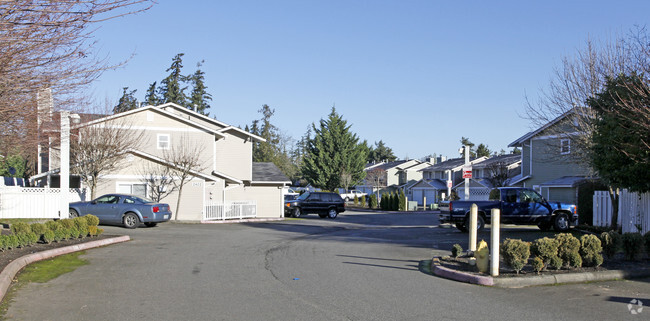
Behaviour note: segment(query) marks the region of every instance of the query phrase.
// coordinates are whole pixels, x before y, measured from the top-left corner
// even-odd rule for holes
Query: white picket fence
[[[60,200],[60,188],[42,188],[20,187],[0,187],[0,218],[60,218],[59,208]],[[85,189],[70,189],[69,197],[69,202],[85,201],[87,193]]]
[[[642,233],[647,233],[650,229],[650,193],[639,194],[622,190],[619,196],[619,212],[618,223],[622,228],[622,232],[638,232],[640,227]],[[595,226],[609,226],[611,222],[612,210],[611,200],[607,191],[595,191],[593,198],[593,222]]]
[[[225,203],[207,202],[204,209],[203,216],[203,220],[209,221],[210,220],[223,220],[234,219],[255,218],[257,212],[256,201],[234,201]]]

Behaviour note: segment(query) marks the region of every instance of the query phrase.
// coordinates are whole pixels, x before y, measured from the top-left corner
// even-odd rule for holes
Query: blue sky
[[[261,117],[258,111],[264,103],[276,109],[272,121],[287,135],[299,140],[310,124],[328,116],[333,105],[360,138],[371,143],[382,140],[401,158],[418,158],[432,153],[457,158],[461,137],[469,137],[474,144],[484,143],[492,150],[507,150],[507,145],[530,130],[531,123],[522,117],[527,96],[533,100],[545,86],[563,57],[573,55],[588,38],[606,40],[635,26],[647,24],[650,1],[460,1],[314,1],[304,0],[246,1],[161,1],[147,12],[103,23],[95,33],[101,54],[116,62],[132,57],[125,67],[104,73],[94,86],[93,93],[99,102],[108,99],[117,102],[125,86],[137,90],[136,97],[142,100],[149,84],[164,78],[173,56],[184,52],[184,72],[191,75],[196,69],[196,63],[203,60],[207,87],[213,98],[209,112],[223,122],[242,127]]]

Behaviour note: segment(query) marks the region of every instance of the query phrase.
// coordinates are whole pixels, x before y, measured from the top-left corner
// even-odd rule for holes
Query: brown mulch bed
[[[95,237],[88,237],[69,240],[65,240],[60,242],[53,242],[50,244],[38,243],[32,246],[27,247],[8,250],[0,252],[0,272],[10,263],[16,259],[26,255],[43,251],[62,247],[84,243],[92,241],[115,237],[115,235],[107,235],[103,234]]]
[[[515,277],[522,276],[549,275],[572,273],[593,272],[598,272],[610,270],[631,270],[650,269],[650,258],[646,258],[635,261],[630,261],[624,260],[622,256],[618,256],[613,259],[604,258],[604,262],[601,266],[597,267],[563,268],[557,270],[550,268],[537,274],[533,269],[531,265],[527,264],[518,274],[507,266],[502,260],[499,265],[499,278]],[[468,262],[470,258],[464,257],[453,258],[451,257],[442,257],[440,260],[440,265],[447,268],[472,274],[485,276],[490,274],[483,274],[478,272],[476,266],[471,266]]]

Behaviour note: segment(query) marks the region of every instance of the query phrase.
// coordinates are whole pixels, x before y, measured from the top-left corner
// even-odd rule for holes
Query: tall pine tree
[[[156,87],[157,83],[155,80],[149,87],[146,93],[144,98],[145,102],[147,105],[156,106],[160,104],[161,100],[156,91],[157,89]]]
[[[329,190],[334,190],[341,185],[341,173],[350,173],[353,184],[361,181],[365,176],[364,168],[367,157],[366,150],[359,142],[358,136],[350,131],[350,126],[336,111],[333,106],[327,120],[321,119],[319,127],[312,125],[314,136],[308,143],[306,154],[303,160],[302,172],[304,176],[313,186]]]
[[[194,74],[189,77],[189,81],[190,81],[193,87],[191,94],[188,108],[192,109],[204,115],[208,116],[210,114],[205,110],[210,108],[209,101],[213,100],[212,99],[212,95],[207,92],[207,87],[204,82],[205,78],[204,76],[205,74],[201,69],[202,65],[204,61],[200,61],[202,62],[197,63],[197,69]]]
[[[170,73],[166,78],[161,81],[160,96],[163,103],[168,103],[170,102],[175,103],[181,106],[187,106],[187,97],[185,93],[186,87],[184,83],[188,77],[182,75],[181,70],[183,66],[182,63],[182,58],[185,53],[178,53],[172,60],[171,66],[165,71]]]
[[[113,113],[115,114],[138,108],[138,104],[137,100],[134,95],[137,90],[129,91],[129,87],[123,87],[123,95],[119,100],[117,105],[113,109]]]

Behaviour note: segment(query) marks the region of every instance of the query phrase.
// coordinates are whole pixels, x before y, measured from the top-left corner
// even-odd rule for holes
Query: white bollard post
[[[499,246],[500,232],[500,210],[495,208],[491,212],[491,268],[490,270],[491,276],[495,277],[499,275],[499,270],[500,250]]]
[[[469,237],[469,249],[472,253],[476,251],[477,243],[477,223],[478,207],[476,204],[472,204],[470,211]]]

